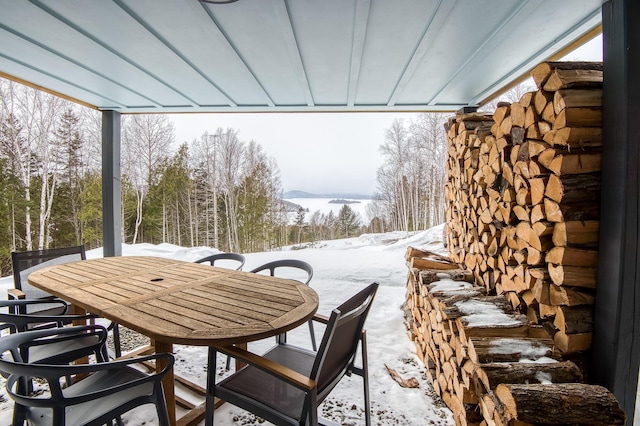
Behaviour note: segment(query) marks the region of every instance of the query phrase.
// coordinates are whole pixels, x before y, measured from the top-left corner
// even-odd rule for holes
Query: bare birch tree
[[[213,134],[206,132],[201,136],[199,140],[194,140],[192,144],[192,148],[194,155],[191,157],[193,162],[192,168],[198,170],[205,184],[204,203],[205,245],[219,248],[219,241],[218,193],[220,192],[219,183],[218,148],[221,130],[219,128],[217,133]]]
[[[22,90],[20,85],[11,81],[3,80],[0,86],[2,92],[0,98],[3,102],[2,109],[4,113],[3,128],[2,152],[9,160],[10,167],[15,175],[19,177],[24,191],[24,230],[23,239],[27,250],[33,250],[31,223],[31,196],[30,192],[32,172],[32,151],[31,140],[28,130],[24,127],[25,112],[19,99]]]
[[[238,136],[238,131],[229,128],[224,132],[220,129],[215,133],[219,135],[219,153],[221,186],[226,200],[225,204],[227,216],[227,228],[228,246],[231,251],[238,251],[240,248],[237,223],[237,208],[235,196],[235,187],[239,184],[244,160],[244,145]]]
[[[443,123],[446,118],[444,114],[420,114],[420,115],[406,125],[401,121],[395,121],[386,133],[385,142],[380,148],[385,160],[383,166],[379,168],[377,175],[378,192],[370,207],[370,218],[377,218],[375,226],[383,230],[387,225],[396,230],[411,231],[428,228],[442,221],[444,212],[444,180],[446,145]]]
[[[171,147],[175,138],[175,132],[173,124],[166,115],[147,114],[149,115],[134,115],[123,122],[123,132],[122,136],[123,148],[123,168],[131,180],[136,196],[136,209],[132,243],[137,242],[141,224],[143,220],[144,202],[155,171],[171,152]]]

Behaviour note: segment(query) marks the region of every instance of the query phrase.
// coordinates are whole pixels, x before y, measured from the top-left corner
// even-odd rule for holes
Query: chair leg
[[[209,347],[208,351],[207,374],[207,381],[205,403],[205,426],[214,426],[214,421],[215,385],[215,380],[217,365],[217,352],[214,347]]]
[[[116,358],[120,358],[121,356],[121,342],[118,324],[114,324],[113,331],[113,337],[115,354]]]
[[[309,413],[308,417],[309,421],[309,426],[317,426],[319,425],[317,412],[318,408],[317,392],[317,388],[313,388],[309,393]]]
[[[16,403],[14,406],[12,421],[12,426],[23,426],[25,421],[26,421],[26,414],[25,412],[26,408]]]
[[[363,329],[361,339],[362,363],[363,363],[362,367],[364,392],[365,412],[365,422],[366,426],[370,426],[371,422],[371,414],[369,389],[368,374],[368,361],[367,354],[366,335],[366,331]]]
[[[309,327],[311,339],[313,351],[317,352],[317,347],[313,325],[313,321],[310,320],[308,323],[309,325]]]
[[[165,399],[163,387],[159,385],[155,390],[156,397],[155,400],[157,414],[158,418],[159,426],[170,426],[170,422],[168,414],[166,399]],[[120,417],[118,420],[121,421]]]

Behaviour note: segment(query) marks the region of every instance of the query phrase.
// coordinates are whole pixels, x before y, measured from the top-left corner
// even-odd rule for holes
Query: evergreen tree
[[[305,211],[303,207],[299,207],[296,214],[295,225],[297,228],[297,242],[298,244],[302,242],[303,228],[304,230],[305,224]]]
[[[337,220],[338,224],[338,238],[348,238],[356,236],[359,230],[361,225],[359,216],[348,204],[344,204],[340,211],[339,211]]]
[[[83,149],[79,126],[79,118],[71,108],[67,108],[59,120],[59,124],[54,134],[59,151],[54,155],[60,171],[56,198],[52,208],[52,215],[51,222],[55,225],[51,237],[61,245],[78,245],[83,243],[84,238],[83,231],[84,225],[80,218],[82,214],[82,202],[84,166],[84,162],[82,157]]]
[[[82,208],[80,212],[79,219],[83,225],[83,242],[87,249],[97,248],[103,246],[102,213],[102,178],[100,172],[95,170],[87,173],[83,176],[82,191],[80,197],[82,201]]]

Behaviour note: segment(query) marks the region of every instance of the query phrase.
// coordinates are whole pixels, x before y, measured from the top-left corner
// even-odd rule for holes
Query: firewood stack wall
[[[499,104],[493,115],[473,114],[456,116],[449,121],[448,137],[447,230],[449,252],[452,260],[473,272],[476,282],[492,294],[504,294],[515,309],[526,314],[531,323],[546,324],[557,348],[564,353],[584,351],[590,347],[597,261],[602,121],[602,64],[590,62],[541,63],[531,72],[539,90],[524,94],[518,102]]]
[[[434,389],[452,411],[457,425],[624,424],[625,416],[612,394],[602,387],[587,384],[588,370],[580,355],[590,346],[597,258],[600,178],[602,66],[598,63],[542,63],[531,72],[539,90],[525,94],[517,103],[499,105],[493,115],[474,113],[454,116],[448,123],[447,235],[449,258],[409,247],[406,258],[409,269],[405,313],[407,331],[427,369],[427,376]]]

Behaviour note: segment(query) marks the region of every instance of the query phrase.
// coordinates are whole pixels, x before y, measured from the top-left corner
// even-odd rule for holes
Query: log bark
[[[568,306],[591,305],[595,304],[595,294],[585,289],[581,289],[569,287],[558,286],[552,283],[549,287],[549,303],[556,306],[563,305]]]
[[[476,371],[476,373],[487,390],[493,390],[500,384],[556,383],[578,383],[583,381],[583,376],[580,369],[571,361],[562,361],[564,362],[542,363],[532,363],[506,362],[486,364],[481,364]]]
[[[602,386],[582,384],[539,384],[519,385],[502,384],[497,386],[495,393],[497,397],[505,407],[507,418],[536,424],[617,425],[623,425],[627,418],[612,393]]]
[[[555,113],[557,114],[565,108],[584,107],[602,107],[602,89],[596,89],[587,90],[581,89],[566,89],[564,90],[559,90],[554,93],[554,98],[553,102]]]
[[[449,279],[453,281],[462,281],[470,283],[473,283],[473,275],[470,271],[462,269],[452,269],[448,270],[424,270],[420,271],[420,280],[421,284],[425,285],[429,285],[435,282],[439,281],[443,279]]]
[[[458,266],[453,264],[439,261],[431,259],[427,259],[419,258],[413,257],[415,258],[411,258],[410,265],[411,268],[416,268],[420,270],[425,269],[430,269],[451,270],[458,269]]]
[[[601,71],[603,70],[603,66],[602,62],[589,62],[585,61],[581,62],[575,61],[570,62],[549,61],[538,64],[531,72],[531,75],[538,88],[542,88],[554,70],[558,69],[569,70],[594,70]]]
[[[584,221],[572,221],[560,222],[555,225],[552,239],[553,243],[557,246],[584,247],[597,247],[599,239],[599,221],[589,220]]]
[[[565,146],[571,148],[583,148],[602,147],[602,128],[592,127],[567,127],[557,130],[554,134],[552,140],[554,145]]]
[[[565,150],[560,150],[551,148],[546,150],[538,156],[538,162],[556,175],[583,174],[597,172],[601,171],[601,152],[595,152],[585,153],[575,152],[569,153]]]
[[[602,109],[599,107],[577,107],[573,108],[565,108],[556,115],[554,117],[552,128],[556,130],[568,127],[602,127]]]
[[[598,252],[594,250],[589,250],[566,247],[554,247],[546,253],[545,260],[546,262],[556,264],[574,266],[597,267],[598,259]]]
[[[578,352],[587,351],[591,347],[592,337],[592,333],[583,333],[567,334],[561,331],[559,331],[554,334],[554,343],[559,350],[564,354],[570,354]],[[556,314],[557,316],[557,309]]]
[[[600,196],[600,178],[599,174],[581,174],[577,175],[570,175],[564,176],[550,175],[545,192],[545,196],[558,203],[570,204],[574,204],[586,202],[597,204]]]
[[[552,92],[563,89],[582,88],[602,88],[602,71],[595,69],[575,69],[569,70],[556,68],[551,74],[543,86],[544,90]]]
[[[595,221],[600,218],[600,210],[598,201],[594,202],[585,201],[578,203],[570,204],[562,203],[558,203],[549,198],[545,198],[544,203],[544,207],[546,218],[549,221],[558,223],[561,222],[569,222],[578,221],[580,222]]]
[[[557,285],[565,285],[578,287],[595,288],[596,286],[597,272],[597,268],[571,266],[548,264],[549,274],[553,282]]]
[[[562,306],[558,309],[554,321],[554,325],[557,329],[566,334],[587,333],[591,333],[593,330],[593,307],[587,305],[585,306],[576,306],[574,307]]]

